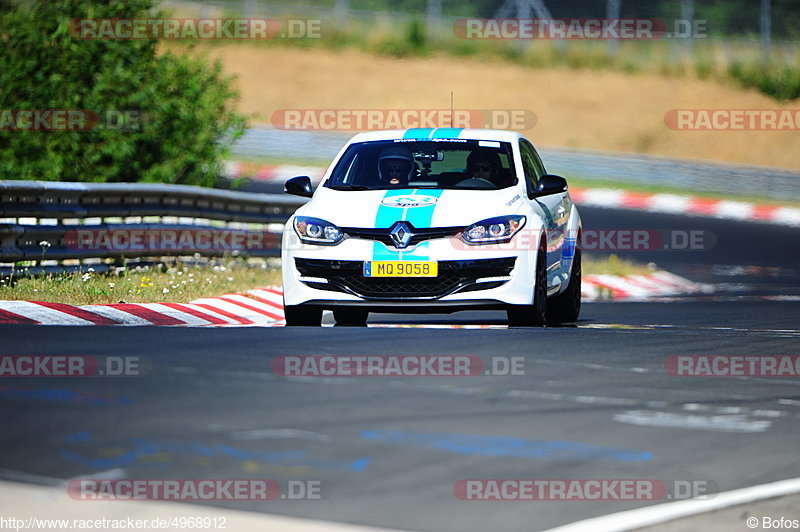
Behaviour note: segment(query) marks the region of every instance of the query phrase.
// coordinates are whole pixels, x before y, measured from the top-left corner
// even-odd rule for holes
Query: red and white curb
[[[725,219],[763,222],[800,227],[800,208],[768,204],[758,204],[736,201],[662,193],[656,194],[641,193],[616,189],[588,188],[570,188],[570,194],[576,204],[596,207],[637,210],[658,213],[694,215]],[[311,166],[296,166],[288,165],[260,166],[253,164],[234,162],[226,162],[226,172],[228,177],[234,178],[247,176],[257,180],[279,182],[295,176],[308,175],[314,182],[318,182],[323,176],[325,169]]]
[[[283,300],[281,288],[276,287],[265,287],[217,297],[203,298],[187,303],[152,303],[73,306],[59,303],[24,301],[0,301],[0,323],[14,324],[69,325],[144,325],[177,326],[276,326],[284,324]],[[711,292],[711,285],[700,285],[668,272],[656,272],[651,274],[626,276],[602,275],[586,275],[582,284],[582,296],[585,301],[614,300],[641,300],[653,297],[671,296]],[[480,325],[470,326],[464,328],[484,328]]]
[[[658,297],[678,296],[692,294],[707,294],[715,292],[713,285],[699,283],[695,283],[677,275],[664,271],[659,271],[650,274],[621,276],[604,274],[583,276],[582,283],[582,299],[586,301],[613,300],[643,300]]]
[[[0,301],[0,323],[56,325],[149,325],[172,326],[268,326],[282,324],[284,319],[282,293],[279,289],[271,287],[249,290],[245,293],[227,294],[219,297],[203,298],[187,303],[158,303],[73,306],[57,303],[22,301]]]

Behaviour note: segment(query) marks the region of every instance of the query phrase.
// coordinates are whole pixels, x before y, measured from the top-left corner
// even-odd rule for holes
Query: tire
[[[548,303],[547,312],[547,319],[549,323],[568,323],[577,321],[580,312],[581,304],[581,285],[582,281],[581,262],[581,254],[580,250],[576,248],[568,287],[564,293],[551,299]]]
[[[369,311],[358,308],[340,308],[332,310],[337,326],[366,326]]]
[[[292,305],[290,306],[284,305],[284,311],[286,326],[307,326],[320,327],[322,319],[322,310],[318,308],[303,306],[305,305]]]
[[[536,276],[534,290],[533,305],[516,305],[512,306],[507,309],[508,321],[510,327],[540,327],[546,324],[547,303],[546,286],[546,256],[544,248],[540,248],[537,258],[536,265]]]

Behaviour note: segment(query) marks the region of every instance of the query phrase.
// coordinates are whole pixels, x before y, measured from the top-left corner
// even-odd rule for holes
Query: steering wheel
[[[497,189],[496,185],[490,181],[482,178],[473,178],[475,177],[463,180],[459,182],[454,186],[457,188],[468,188],[491,189]]]

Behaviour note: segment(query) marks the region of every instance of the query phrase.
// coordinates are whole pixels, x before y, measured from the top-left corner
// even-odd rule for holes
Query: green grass
[[[7,279],[0,279],[0,300],[23,300],[65,303],[75,305],[166,302],[185,303],[203,297],[211,297],[254,288],[280,284],[280,270],[267,267],[265,263],[260,266],[248,265],[242,261],[230,261],[212,267],[178,264],[168,267],[139,267],[131,269],[121,268],[118,274],[101,275],[88,270],[83,273],[79,273],[33,278],[21,278],[12,283]]]
[[[588,253],[584,252],[582,256],[582,275],[598,275],[602,274],[626,276],[627,275],[636,275],[653,273],[659,270],[654,263],[643,264],[626,259],[621,259],[617,255],[613,254],[607,257],[595,257]]]

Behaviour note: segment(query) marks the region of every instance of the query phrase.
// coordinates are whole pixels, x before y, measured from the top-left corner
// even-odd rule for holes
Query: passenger
[[[509,185],[508,181],[502,174],[502,167],[500,159],[496,151],[484,148],[480,148],[470,153],[467,159],[467,172],[468,178],[482,179],[490,182],[501,188]]]

